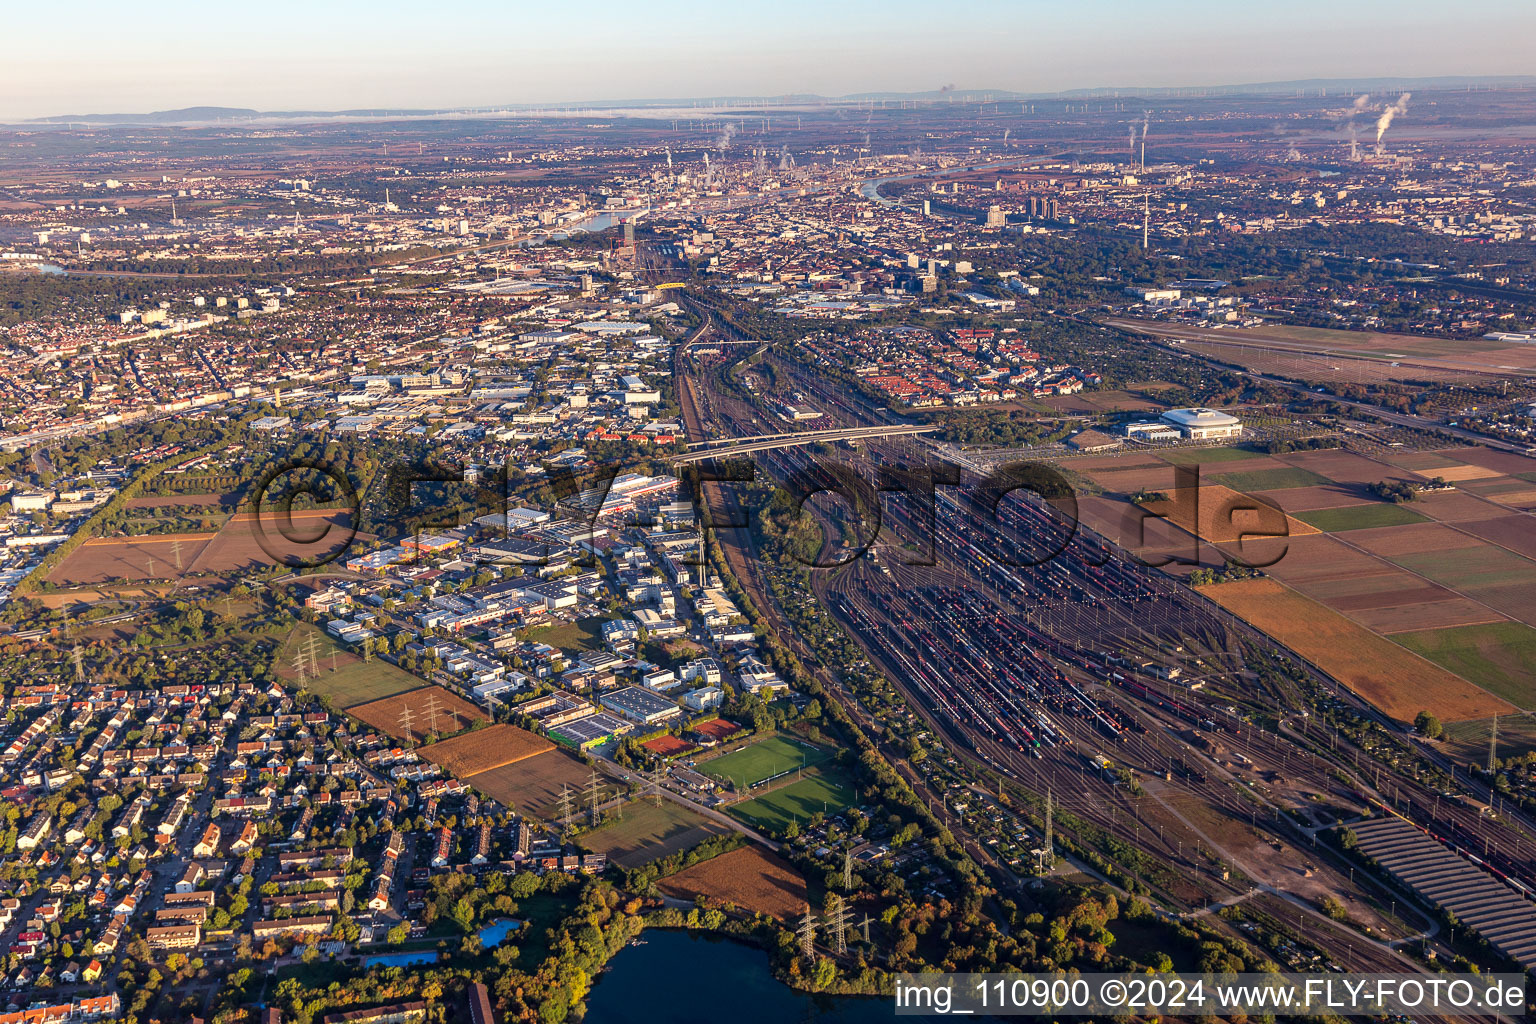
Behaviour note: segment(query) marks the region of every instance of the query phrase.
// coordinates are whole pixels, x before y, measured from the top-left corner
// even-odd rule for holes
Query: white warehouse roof
[[[1233,416],[1208,408],[1171,409],[1162,414],[1161,419],[1177,426],[1186,428],[1199,427],[1228,427],[1238,425],[1241,421]]]

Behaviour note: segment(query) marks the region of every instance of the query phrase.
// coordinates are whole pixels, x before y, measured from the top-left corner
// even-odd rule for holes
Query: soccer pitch
[[[829,755],[827,750],[777,735],[720,757],[701,763],[698,767],[701,772],[720,781],[733,783],[739,790],[745,790],[765,780],[825,761]]]
[[[753,827],[781,835],[792,822],[803,824],[814,815],[822,813],[833,814],[843,811],[855,802],[855,792],[843,775],[833,766],[827,766],[831,770],[824,774],[821,768],[807,771],[804,778],[747,801],[731,806],[727,813]]]

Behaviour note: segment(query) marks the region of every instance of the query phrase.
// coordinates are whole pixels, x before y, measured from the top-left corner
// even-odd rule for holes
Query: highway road
[[[1315,388],[1279,377],[1255,371],[1238,370],[1245,375],[1307,396],[1315,400],[1330,402],[1371,414],[1390,424],[1439,433],[1472,443],[1503,451],[1524,455],[1529,453],[1529,447],[1508,442],[1473,431],[1414,414],[1395,411],[1365,401],[1347,398],[1326,392],[1319,392]],[[1141,334],[1138,340],[1197,358],[1224,369],[1233,369],[1215,358],[1171,344],[1160,338],[1152,340]],[[1107,321],[1107,323],[1133,335],[1142,328],[1134,325]]]

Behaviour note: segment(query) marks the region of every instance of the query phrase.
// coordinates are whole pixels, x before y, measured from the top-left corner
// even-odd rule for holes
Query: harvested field
[[[1487,467],[1468,465],[1461,465],[1447,467],[1431,471],[1428,475],[1438,477],[1448,482],[1458,482],[1491,478],[1503,475],[1498,471]]]
[[[1327,508],[1293,513],[1295,517],[1327,533],[1334,533],[1427,522],[1427,518],[1402,505],[1389,503],[1376,503]]]
[[[672,735],[663,735],[644,742],[641,746],[662,758],[673,758],[687,753],[692,750],[696,749],[695,745]]]
[[[1395,605],[1351,611],[1349,616],[1362,625],[1378,633],[1387,634],[1504,621],[1499,612],[1468,598],[1453,597],[1445,600]]]
[[[1356,550],[1331,536],[1319,533],[1307,536],[1291,538],[1287,556],[1267,570],[1272,576],[1296,585],[1305,581],[1328,580],[1360,576],[1398,573],[1397,568],[1366,552]]]
[[[1439,450],[1435,453],[1454,460],[1460,464],[1478,466],[1494,470],[1499,474],[1536,473],[1536,459],[1509,452],[1477,446],[1469,446]],[[1446,475],[1442,472],[1429,475]]]
[[[1526,510],[1536,507],[1536,489],[1525,489],[1523,490],[1510,490],[1487,494],[1488,498],[1500,505],[1513,509]]]
[[[1317,529],[1297,519],[1287,516],[1282,510],[1253,496],[1240,493],[1220,484],[1204,484],[1198,488],[1173,493],[1168,500],[1148,502],[1141,508],[1166,518],[1180,528],[1204,541],[1215,544],[1235,542],[1244,534],[1256,537],[1292,537],[1319,533]]]
[[[1295,585],[1293,589],[1342,611],[1356,607],[1365,608],[1454,598],[1454,594],[1448,590],[1428,583],[1402,570],[1368,575],[1358,575],[1309,581]]]
[[[1143,468],[1088,471],[1087,476],[1106,491],[1121,494],[1134,494],[1142,490],[1167,492],[1176,485],[1175,468],[1165,465]],[[1074,464],[1068,464],[1067,468],[1078,471],[1082,468]]]
[[[1479,547],[1481,542],[1442,524],[1427,521],[1384,528],[1364,528],[1346,539],[1349,545],[1356,546],[1382,558],[1391,559],[1403,554],[1412,554],[1438,550],[1447,551]]]
[[[1439,475],[1441,470],[1463,464],[1444,454],[1431,451],[1393,451],[1382,456],[1383,460],[1392,465],[1426,476]]]
[[[1313,578],[1289,583],[1296,591],[1350,617],[1378,632],[1389,632],[1493,621],[1502,618],[1498,613],[1447,588],[1430,583],[1403,570]]]
[[[1289,465],[1319,474],[1336,483],[1348,485],[1363,485],[1388,480],[1411,480],[1416,478],[1414,473],[1401,470],[1352,452],[1341,450],[1320,450],[1320,451],[1288,453],[1280,457]]]
[[[803,912],[809,898],[804,879],[784,860],[752,844],[739,848],[692,866],[657,883],[659,890],[676,898],[688,900],[703,896],[787,921]]]
[[[1424,493],[1414,504],[1416,510],[1436,521],[1455,523],[1471,520],[1483,519],[1505,513],[1504,508],[1467,492],[1459,491]]]
[[[140,581],[151,579],[179,579],[187,572],[194,571],[194,564],[218,534],[209,533],[181,533],[132,537],[90,538],[76,548],[49,576],[49,582],[62,587],[102,583],[117,579]],[[177,565],[178,547],[181,568]]]
[[[1500,622],[1396,635],[1393,639],[1426,658],[1466,678],[1523,709],[1536,708],[1536,629],[1517,622]]]
[[[1299,518],[1300,512],[1373,504],[1377,503],[1376,499],[1349,485],[1330,484],[1257,492],[1255,496],[1261,498]]]
[[[1508,617],[1536,626],[1536,588],[1529,579],[1517,583],[1468,589],[1467,596],[1483,603]]]
[[[1484,539],[1525,557],[1536,559],[1536,524],[1530,517],[1522,515],[1508,515],[1490,519],[1458,523],[1458,529]]]
[[[1071,459],[1066,465],[1071,469],[1080,471],[1107,470],[1111,471],[1156,469],[1165,467],[1166,463],[1145,453],[1138,452],[1127,455],[1097,455]]]
[[[288,683],[298,685],[298,654],[307,648],[313,649],[313,664],[306,668],[304,688],[318,695],[329,697],[333,707],[340,709],[420,688],[423,684],[422,679],[378,658],[366,661],[344,647],[323,631],[307,624],[299,624],[290,633],[274,661],[275,672]]]
[[[1509,704],[1456,675],[1371,632],[1335,612],[1271,579],[1250,579],[1200,588],[1200,592],[1304,657],[1387,714],[1402,721],[1411,721],[1419,710],[1429,710],[1445,721],[1457,721],[1513,711]]]
[[[582,791],[589,781],[591,769],[573,754],[558,747],[517,762],[479,773],[470,781],[474,788],[510,808],[550,821],[558,816],[562,785],[570,791],[573,809],[580,807]],[[606,791],[612,791],[614,784],[600,775],[598,780]]]
[[[1424,549],[1392,555],[1392,560],[1407,568],[1465,593],[1478,588],[1520,585],[1531,587],[1536,581],[1536,563],[1495,545],[1473,540],[1472,544],[1440,549]]]
[[[473,722],[486,720],[486,716],[474,705],[441,687],[431,685],[348,708],[346,713],[397,739],[410,739],[420,743],[429,737],[433,723],[439,735],[452,735],[467,727]]]
[[[1086,392],[1068,396],[1052,396],[1041,399],[1040,404],[1057,411],[1068,413],[1093,413],[1113,411],[1134,412],[1160,411],[1165,407],[1124,391],[1105,391],[1101,392]]]
[[[350,527],[351,515],[346,509],[295,509],[286,521],[264,512],[260,522],[254,514],[244,512],[231,516],[187,571],[221,573],[268,567],[278,563],[278,559],[315,560],[342,552],[353,537]]]
[[[624,804],[622,819],[612,817],[598,828],[581,836],[580,844],[589,850],[606,854],[609,860],[623,867],[633,869],[694,846],[710,837],[728,831],[725,827],[669,800],[662,800],[659,806],[643,798]]]
[[[469,780],[477,774],[517,762],[554,749],[554,744],[542,737],[511,724],[497,724],[465,732],[420,749],[421,756],[461,779]]]

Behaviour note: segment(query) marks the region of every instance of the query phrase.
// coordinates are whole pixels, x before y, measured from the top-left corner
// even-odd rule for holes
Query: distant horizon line
[[[1196,86],[1104,86],[1033,92],[1002,89],[946,87],[923,91],[879,90],[828,96],[814,93],[728,94],[681,97],[649,97],[424,107],[385,105],[328,109],[269,110],[208,104],[184,106],[153,111],[47,115],[21,118],[0,118],[0,123],[62,125],[76,123],[163,124],[271,119],[365,117],[375,119],[446,116],[541,115],[568,113],[575,117],[603,112],[689,110],[695,116],[720,115],[718,107],[752,103],[764,109],[811,105],[844,105],[876,102],[944,100],[974,103],[1091,99],[1194,98],[1259,96],[1316,90],[1320,99],[1330,90],[1415,89],[1431,91],[1536,84],[1536,74],[1426,75],[1317,78]]]

